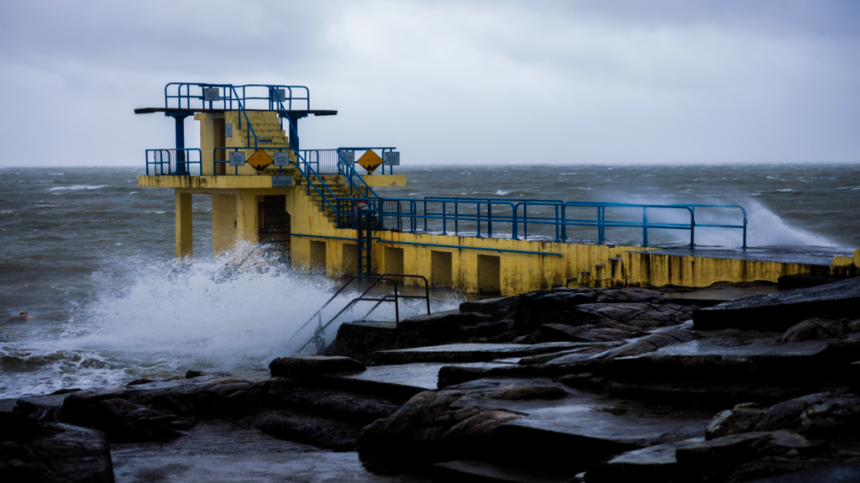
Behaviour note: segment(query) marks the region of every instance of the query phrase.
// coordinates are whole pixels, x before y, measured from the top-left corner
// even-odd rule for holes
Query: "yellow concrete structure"
[[[736,259],[711,257],[706,251],[696,250],[681,254],[650,248],[498,238],[483,238],[425,233],[376,231],[371,248],[372,272],[377,273],[400,273],[426,276],[435,287],[452,287],[471,293],[499,293],[509,295],[559,285],[576,286],[656,286],[704,287],[719,282],[776,281],[781,275],[807,273],[837,276],[860,275],[860,249],[852,257],[838,256],[829,265],[781,261],[764,261],[740,257]],[[236,169],[224,163],[212,164],[226,159],[225,150],[214,150],[218,147],[247,147],[249,133],[244,114],[236,111],[198,112],[194,117],[200,124],[201,176],[153,175],[139,177],[140,187],[174,189],[176,204],[176,257],[189,258],[193,256],[191,202],[194,195],[212,196],[212,244],[216,254],[229,252],[239,243],[254,245],[261,241],[261,229],[272,205],[288,214],[288,245],[292,266],[297,269],[322,271],[331,276],[354,275],[358,268],[358,232],[353,229],[337,228],[332,213],[323,209],[323,197],[308,188],[306,176],[292,166],[281,173],[294,179],[292,187],[274,187],[273,178],[279,171],[271,166],[261,174],[248,165]],[[289,140],[275,112],[248,112],[260,148],[288,147]],[[371,187],[406,186],[406,175],[371,175],[363,178]],[[355,195],[342,175],[322,175],[322,179],[338,197]],[[253,152],[254,148],[246,148],[246,160]]]

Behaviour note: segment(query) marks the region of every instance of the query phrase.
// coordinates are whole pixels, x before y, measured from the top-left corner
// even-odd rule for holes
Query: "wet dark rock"
[[[64,398],[61,416],[63,422],[73,424],[90,427],[99,427],[100,422],[94,409],[99,402],[105,400],[124,397],[126,394],[126,389],[119,386],[109,386],[109,387],[75,392]]]
[[[450,310],[429,315],[414,317],[409,319],[401,320],[400,325],[400,329],[405,332],[409,332],[413,333],[412,337],[424,338],[434,340],[449,340],[456,336],[459,330],[462,326],[478,324],[484,322],[490,322],[493,317],[481,313],[469,312],[461,312],[458,310]]]
[[[820,316],[807,319],[788,329],[783,336],[782,342],[797,342],[809,340],[815,340],[841,337],[847,334],[856,333],[860,328],[860,318],[850,317],[835,318],[826,316]]]
[[[581,342],[615,342],[645,335],[640,329],[630,326],[615,324],[608,326],[595,325],[573,326],[565,324],[542,324],[541,330],[545,337],[550,340]]]
[[[487,482],[534,483],[569,483],[581,480],[572,479],[565,473],[558,474],[532,469],[474,460],[458,460],[438,463],[431,466],[431,474],[434,481],[451,481],[455,482],[464,481]]]
[[[327,351],[325,355],[348,357],[360,361],[365,361],[366,356],[376,351],[390,349],[396,344],[399,335],[397,331],[385,328],[346,323],[340,325],[334,342]]]
[[[807,469],[803,461],[799,461],[795,458],[769,458],[740,467],[732,476],[737,476],[736,481],[750,481],[754,483],[797,483],[820,482],[853,482],[860,481],[860,461],[847,461],[817,465]],[[762,462],[766,466],[775,465],[778,471],[756,471]]]
[[[751,297],[699,310],[693,314],[694,325],[697,330],[707,330],[723,328],[741,328],[747,330],[771,330],[784,331],[807,318],[824,315],[856,315],[860,297],[860,276],[842,281],[809,288],[783,291],[766,295]]]
[[[262,412],[246,419],[242,423],[271,435],[281,438],[301,441],[340,451],[350,451],[355,449],[361,429],[357,426],[318,417],[282,410]]]
[[[799,432],[811,438],[820,439],[826,439],[852,435],[856,435],[860,427],[860,398],[852,394],[852,395],[837,396],[815,404],[806,409],[800,416],[800,425]]]
[[[132,386],[151,383],[156,381],[151,379],[143,378],[139,379],[137,379],[130,382],[125,385],[127,386]]]
[[[365,366],[356,360],[347,357],[335,356],[298,356],[294,357],[279,358],[272,361],[269,366],[271,373],[273,377],[284,377],[311,378],[320,374],[330,374],[339,373],[360,372],[365,370]]]
[[[476,408],[456,408],[451,405],[469,391],[447,391],[431,392],[419,393],[387,419],[379,420],[364,428],[359,439],[358,451],[362,453],[386,455],[431,462],[443,460],[454,455],[465,458],[485,456],[493,452],[492,441],[493,430],[501,424],[522,417],[516,414],[504,411],[483,410]]]
[[[50,396],[68,394],[83,390],[80,388],[63,388],[65,389],[60,389],[49,394]]]
[[[570,318],[564,320],[564,323],[571,325],[594,325],[618,323],[642,329],[650,329],[679,324],[691,318],[693,311],[691,307],[673,304],[635,303],[599,303],[579,305],[573,312]]]
[[[743,407],[743,405],[737,405],[734,409],[723,411],[716,416],[709,424],[706,430],[706,439],[710,440],[728,435],[749,432],[753,431],[763,419],[766,412],[760,408],[748,407]]]
[[[289,390],[280,390],[285,384],[273,383],[267,395],[271,405],[285,409],[292,409],[362,426],[392,415],[401,405],[403,401],[393,401],[383,397],[351,393],[329,388],[311,387],[293,388]]]
[[[59,394],[54,395],[27,397],[18,399],[14,411],[31,416],[40,421],[47,422],[60,422],[64,401],[68,396],[68,394]]]
[[[832,393],[816,393],[784,401],[774,405],[767,409],[762,420],[757,425],[756,429],[759,431],[770,431],[782,429],[798,429],[800,425],[800,416],[810,407],[831,397]]]
[[[38,423],[35,419],[16,412],[0,413],[0,481],[17,482],[43,481],[48,482],[87,482],[106,483],[114,481],[110,456],[107,442],[103,433],[94,430],[67,425]]]
[[[475,343],[453,344],[407,349],[381,351],[371,354],[368,359],[373,365],[388,364],[402,364],[424,362],[479,362],[505,358],[521,357],[542,354],[578,347],[578,343],[552,342],[538,344],[516,343],[502,344],[484,343]]]
[[[731,474],[732,470],[746,463],[768,457],[802,454],[813,449],[814,445],[797,433],[785,430],[769,432],[753,432],[731,435],[678,448],[675,453],[680,470],[689,475],[708,476],[717,481]]]
[[[516,297],[503,297],[499,298],[496,298],[473,301],[462,302],[459,307],[460,312],[474,312],[492,316],[495,318],[500,318],[516,300]]]
[[[703,438],[699,437],[676,442],[666,443],[626,452],[607,460],[588,470],[586,474],[586,482],[591,483],[611,483],[625,481],[635,481],[664,482],[683,481],[683,476],[679,471],[675,455],[678,448],[690,446],[703,442]]]
[[[486,393],[483,397],[487,399],[512,400],[541,399],[558,399],[568,396],[568,392],[554,384],[533,384],[529,385],[512,385],[499,388]]]

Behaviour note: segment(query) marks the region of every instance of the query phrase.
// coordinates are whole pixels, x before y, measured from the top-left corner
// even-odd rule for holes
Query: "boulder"
[[[499,298],[495,298],[472,301],[467,301],[460,304],[459,308],[460,312],[473,312],[499,317],[505,313],[509,307],[513,304],[517,297],[501,297]]]
[[[530,384],[526,385],[511,385],[502,387],[486,393],[483,397],[486,399],[509,400],[548,399],[559,399],[568,396],[568,392],[554,384]]]
[[[99,427],[99,422],[93,410],[100,401],[111,399],[126,397],[126,389],[119,386],[109,386],[109,387],[80,391],[71,394],[64,399],[61,415],[61,420],[66,423],[80,425],[90,427]]]
[[[279,358],[272,361],[269,366],[272,377],[312,378],[320,374],[354,373],[366,370],[365,366],[356,360],[347,357],[335,356],[298,356],[294,357]]]
[[[273,382],[266,395],[270,405],[282,409],[290,409],[360,425],[369,424],[378,419],[386,418],[395,412],[401,404],[381,397],[347,392],[328,388],[312,387],[294,387],[289,390],[281,390],[289,384]],[[281,381],[287,381],[280,378],[275,378]]]
[[[860,299],[860,276],[810,288],[782,291],[765,295],[751,297],[698,310],[693,315],[694,325],[697,330],[709,330],[727,328],[739,328],[747,330],[771,330],[784,331],[807,318],[824,315],[845,316],[855,315]]]
[[[789,328],[782,337],[782,342],[787,343],[840,337],[843,333],[843,324],[850,319],[846,318],[832,319],[828,317],[812,317],[797,324]]]
[[[765,411],[759,408],[739,404],[734,409],[722,411],[711,421],[706,429],[706,439],[709,440],[733,434],[752,432],[764,417]]]
[[[458,408],[451,405],[465,395],[476,390],[422,392],[415,396],[388,418],[376,421],[363,429],[359,439],[358,452],[365,454],[375,454],[388,457],[397,457],[428,462],[454,458],[479,458],[493,454],[492,435],[495,428],[506,422],[519,419],[520,415],[505,411],[479,409],[475,407]]]
[[[28,416],[13,412],[0,412],[0,481],[9,482],[41,481],[63,483],[79,482],[112,483],[114,480],[108,444],[104,434],[96,430],[61,424],[50,424],[40,423]]]

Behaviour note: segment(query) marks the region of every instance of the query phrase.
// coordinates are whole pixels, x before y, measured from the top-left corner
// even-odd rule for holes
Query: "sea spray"
[[[18,378],[0,385],[0,398],[48,392],[61,388],[125,383],[133,379],[173,377],[190,369],[230,372],[241,375],[256,371],[263,378],[267,365],[273,358],[294,355],[311,339],[318,324],[316,317],[303,331],[297,332],[344,282],[321,274],[289,269],[263,254],[250,257],[237,269],[247,246],[215,261],[197,261],[190,263],[172,261],[116,260],[127,267],[126,272],[98,271],[92,275],[101,289],[94,301],[76,310],[57,336],[27,341],[26,348],[8,346],[0,348],[0,355],[5,365],[30,368]],[[364,301],[336,319],[325,332],[327,345],[332,342],[341,323],[363,317],[375,304]],[[321,313],[320,321],[325,324],[364,288],[354,284]],[[462,299],[452,291],[433,299],[433,311],[455,309]],[[426,313],[424,302],[413,301],[400,304],[400,318]],[[374,320],[394,319],[394,308],[388,303],[371,312]],[[308,344],[303,353],[315,353],[315,344]]]

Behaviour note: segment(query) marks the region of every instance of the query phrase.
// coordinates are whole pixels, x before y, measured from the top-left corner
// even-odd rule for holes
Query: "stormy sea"
[[[174,260],[174,196],[172,190],[138,188],[136,179],[144,170],[136,168],[0,168],[0,399],[46,393],[65,388],[118,384],[145,377],[154,379],[182,374],[189,369],[231,372],[235,374],[262,373],[270,360],[298,350],[292,335],[340,287],[337,280],[272,264],[223,276],[226,267],[249,247],[240,247],[226,259],[213,259],[211,243],[211,208],[209,196],[194,196],[194,264],[177,264]],[[613,202],[643,204],[695,203],[744,206],[747,214],[749,246],[797,246],[860,247],[860,165],[806,165],[602,166],[586,165],[462,166],[403,166],[394,172],[408,175],[408,187],[379,189],[380,196],[404,198],[435,196]],[[696,233],[697,245],[741,246],[741,230],[702,229]],[[717,209],[703,213],[702,223],[740,224],[744,216],[738,209]],[[433,311],[455,308],[465,295],[454,290],[434,292]],[[684,243],[689,234],[655,230],[648,235],[652,243]],[[594,240],[593,227],[571,228],[570,236]],[[640,241],[638,233],[621,229],[609,239]],[[536,224],[528,229],[532,234],[552,236]],[[33,318],[24,321],[17,315],[26,310]],[[405,313],[418,313],[421,307],[411,306]]]

